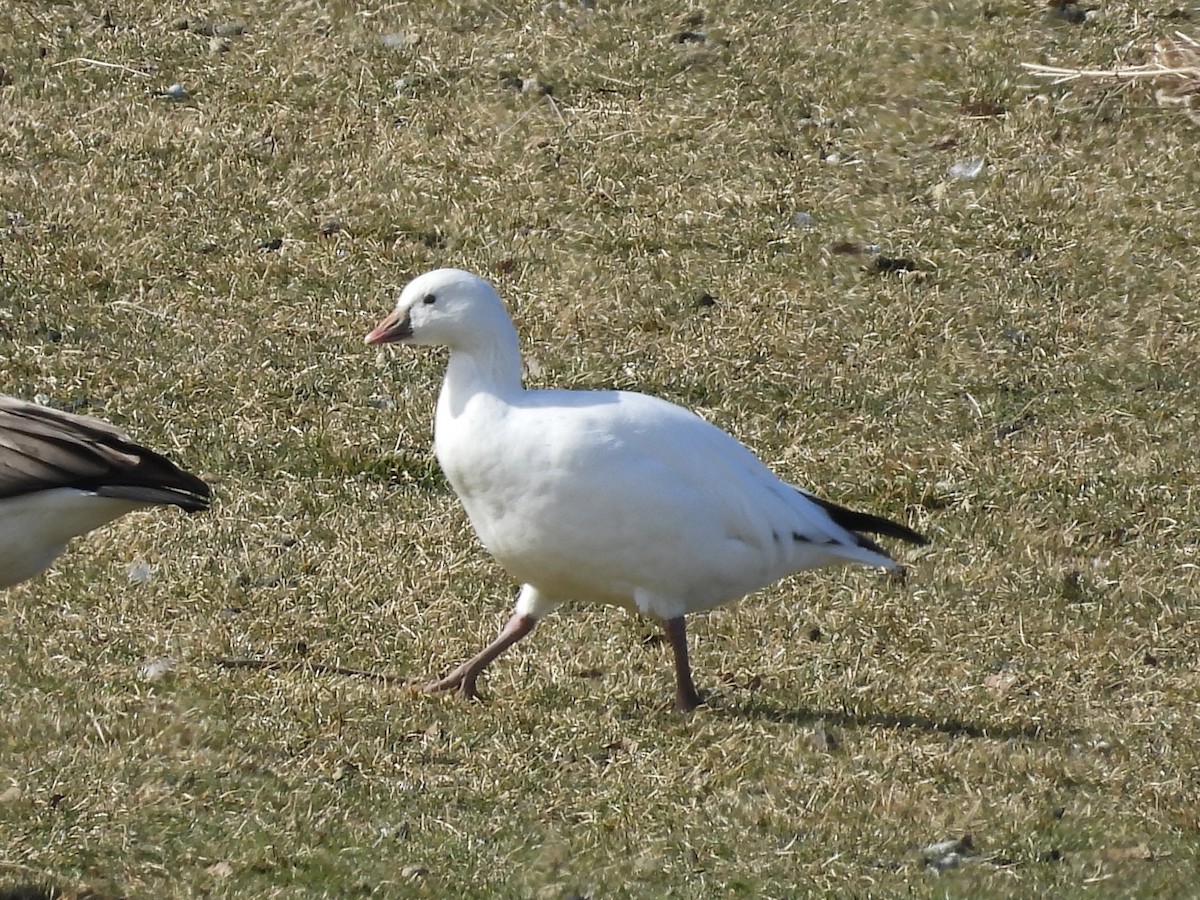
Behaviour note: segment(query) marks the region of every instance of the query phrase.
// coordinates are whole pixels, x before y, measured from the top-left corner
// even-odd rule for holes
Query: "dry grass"
[[[1026,63],[1023,67],[1037,76],[1052,78],[1057,85],[1081,79],[1098,79],[1112,81],[1148,81],[1156,84],[1155,97],[1161,106],[1179,108],[1193,121],[1200,125],[1200,42],[1181,31],[1171,36],[1165,37],[1153,43],[1151,63],[1107,69],[1077,69]]]
[[[134,516],[82,543],[43,578],[0,596],[0,889],[29,882],[104,896],[679,896],[1190,896],[1199,833],[1197,376],[1200,342],[1196,132],[1190,121],[1155,108],[1147,86],[1034,85],[1018,62],[1102,66],[1176,28],[1172,4],[1107,3],[1080,25],[1052,21],[1034,4],[707,3],[699,21],[670,3],[263,4],[252,1],[185,12],[152,4],[3,4],[0,18],[0,326],[3,390],[81,407],[118,422],[216,482],[219,503],[209,517]],[[538,384],[640,388],[692,406],[739,435],[784,475],[842,501],[908,519],[935,539],[901,586],[864,571],[821,572],[695,621],[694,664],[712,704],[687,720],[664,713],[670,662],[647,624],[606,609],[559,615],[488,674],[482,706],[417,695],[403,686],[303,669],[225,670],[212,662],[229,654],[310,661],[418,677],[444,670],[491,635],[506,615],[513,588],[477,545],[428,452],[438,354],[370,352],[361,339],[412,273],[450,263],[489,275],[511,301]],[[970,833],[972,850],[960,867],[932,872],[920,848]],[[916,271],[874,274],[843,245],[874,245]],[[953,162],[983,159],[973,181],[947,175]],[[142,665],[165,657],[175,669],[149,681]],[[138,559],[156,567],[148,584],[126,577]],[[238,18],[244,34],[203,33]]]

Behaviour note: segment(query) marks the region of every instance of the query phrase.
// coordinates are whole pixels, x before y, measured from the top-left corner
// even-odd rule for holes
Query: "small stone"
[[[897,274],[917,270],[918,266],[914,261],[908,258],[891,257],[880,255],[874,258],[866,268],[871,274]]]
[[[176,667],[176,660],[167,657],[147,661],[140,667],[139,673],[144,680],[154,683],[163,681]]]
[[[971,851],[973,847],[973,838],[969,833],[961,837],[933,843],[922,848],[921,853],[924,857],[929,858],[937,857],[952,853],[962,854]]]
[[[380,40],[383,45],[390,49],[400,51],[414,48],[420,45],[423,41],[423,36],[415,32],[392,32],[381,36]]]
[[[430,870],[426,866],[418,865],[406,865],[401,870],[401,875],[405,880],[412,881],[423,879],[429,874]]]
[[[922,848],[920,852],[926,866],[936,871],[940,872],[955,868],[962,864],[973,851],[973,838],[968,834],[959,838],[937,842]]]
[[[522,80],[520,89],[523,94],[535,96],[546,96],[553,93],[553,87],[540,80],[537,76],[533,76]]]
[[[1090,10],[1081,8],[1076,5],[1076,0],[1050,0],[1046,19],[1053,23],[1063,23],[1075,25],[1084,23]]]
[[[953,852],[940,857],[927,861],[927,865],[936,871],[944,871],[958,867],[962,863],[963,859],[962,853]]]
[[[212,31],[213,35],[219,37],[232,37],[241,36],[245,33],[246,27],[246,23],[241,20],[234,20],[226,22],[220,23],[213,26]]]
[[[811,230],[815,225],[815,219],[810,213],[801,211],[793,214],[792,219],[792,226],[804,230]]]
[[[174,83],[162,91],[162,95],[174,100],[184,100],[188,95],[186,88],[180,83]]]
[[[18,801],[22,798],[23,794],[21,790],[18,786],[12,785],[0,793],[0,804],[14,803]]]
[[[1003,695],[1009,692],[1019,681],[1019,677],[1016,673],[1009,671],[1002,671],[988,676],[983,679],[983,686],[996,695]]]
[[[390,397],[383,395],[376,394],[368,398],[365,405],[370,408],[385,410],[391,410],[396,408],[396,402]]]
[[[322,220],[318,227],[320,233],[324,236],[330,236],[339,232],[342,230],[342,222],[336,217],[331,216]]]
[[[811,735],[811,741],[814,751],[826,753],[836,751],[840,746],[840,742],[835,734],[827,730],[823,717],[814,726]]]
[[[234,874],[234,870],[231,864],[226,861],[219,861],[206,868],[205,872],[212,877],[220,879],[225,879],[229,878]]]
[[[230,41],[226,38],[215,35],[209,39],[209,52],[215,54],[220,54],[228,51],[232,46]]]
[[[973,118],[992,118],[1006,115],[1007,111],[1005,106],[997,102],[985,99],[983,100],[968,100],[963,102],[960,107],[962,113]]]

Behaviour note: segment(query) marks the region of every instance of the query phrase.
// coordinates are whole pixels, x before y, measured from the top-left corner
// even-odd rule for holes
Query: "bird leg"
[[[674,618],[663,620],[665,634],[674,652],[676,681],[675,709],[679,711],[689,711],[702,704],[702,700],[693,683],[688,654],[685,619],[682,615]]]
[[[470,698],[479,698],[476,683],[478,677],[487,666],[511,646],[531,632],[536,626],[538,620],[532,616],[514,613],[495,639],[479,653],[465,662],[444,678],[429,683],[423,686],[422,690],[427,693],[436,693],[458,689],[463,696]]]

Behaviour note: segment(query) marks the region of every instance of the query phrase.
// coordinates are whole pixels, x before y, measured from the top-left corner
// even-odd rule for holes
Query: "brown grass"
[[[1181,31],[1154,42],[1150,62],[1146,64],[1106,69],[1077,69],[1030,63],[1022,64],[1026,70],[1036,75],[1053,79],[1056,85],[1081,79],[1126,82],[1146,81],[1155,85],[1154,97],[1161,106],[1179,108],[1193,121],[1200,124],[1200,42]]]
[[[215,482],[218,505],[206,518],[135,515],[81,542],[44,577],[0,596],[0,890],[26,883],[125,897],[500,896],[1189,896],[1197,863],[1197,379],[1199,359],[1196,130],[1152,102],[1149,86],[1033,85],[1019,61],[1104,66],[1176,29],[1170,7],[1111,3],[1071,26],[1028,4],[707,4],[697,16],[665,3],[214,4],[194,11],[133,1],[108,7],[21,3],[0,6],[0,355],[5,391],[102,414]],[[694,667],[712,703],[687,720],[663,713],[671,667],[651,625],[605,609],[559,614],[488,674],[479,706],[319,669],[336,665],[416,678],[446,670],[497,630],[514,588],[478,546],[428,451],[439,354],[372,352],[361,339],[411,275],[438,265],[464,265],[494,280],[512,305],[536,384],[651,390],[693,407],[739,436],[783,475],[840,501],[910,520],[934,539],[902,585],[849,569],[799,578],[694,622]],[[962,865],[935,872],[923,848],[970,834]],[[258,671],[217,667],[227,655],[320,664]],[[952,163],[983,159],[976,179],[950,177]],[[166,657],[175,667],[151,681],[142,666]],[[126,576],[137,560],[155,567],[147,584]],[[916,267],[879,273],[879,255]],[[239,19],[245,33],[205,34]]]

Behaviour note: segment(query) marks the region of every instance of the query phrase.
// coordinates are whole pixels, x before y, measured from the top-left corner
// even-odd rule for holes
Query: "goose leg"
[[[679,711],[689,711],[702,704],[702,700],[693,683],[688,654],[685,620],[683,616],[663,620],[665,634],[674,652],[676,680],[675,709]]]
[[[465,662],[444,678],[429,683],[423,686],[422,690],[427,693],[437,693],[458,689],[463,696],[470,698],[479,698],[476,683],[479,676],[488,665],[514,644],[535,629],[538,620],[532,616],[519,613],[513,614],[496,638],[478,654]]]

